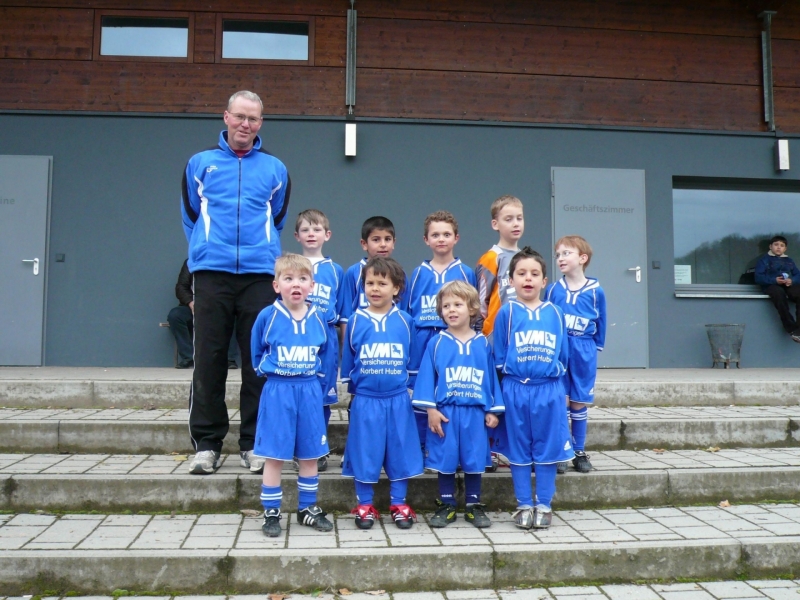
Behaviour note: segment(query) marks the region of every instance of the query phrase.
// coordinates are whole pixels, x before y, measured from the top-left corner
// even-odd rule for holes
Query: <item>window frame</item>
[[[688,176],[672,176],[672,192],[676,189],[685,189],[727,191],[786,192],[800,193],[800,180],[770,179],[722,178]],[[673,275],[674,297],[679,298],[734,299],[756,299],[769,298],[767,294],[763,292],[760,285],[742,284],[675,284]],[[674,246],[674,194],[673,196],[673,249],[672,264],[675,265]]]
[[[215,63],[222,64],[253,64],[299,66],[314,66],[315,26],[315,20],[314,16],[296,15],[277,15],[242,13],[217,13],[216,28]],[[223,25],[225,20],[275,22],[275,21],[304,22],[308,23],[308,60],[264,59],[222,58],[222,52],[223,38],[224,34]]]
[[[95,10],[93,49],[93,60],[102,61],[170,62],[193,63],[194,37],[194,13],[186,11],[181,12],[126,10],[103,10]],[[178,19],[187,19],[188,34],[187,43],[187,57],[134,56],[112,55],[104,55],[100,54],[102,35],[102,18],[109,16],[116,17]]]

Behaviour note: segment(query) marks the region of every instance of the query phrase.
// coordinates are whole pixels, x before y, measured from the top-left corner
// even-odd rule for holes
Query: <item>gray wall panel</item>
[[[488,203],[506,192],[522,197],[526,208],[526,244],[550,253],[550,166],[645,169],[646,173],[649,260],[661,260],[662,269],[649,271],[650,363],[653,367],[706,367],[710,362],[703,324],[719,322],[745,322],[744,366],[797,366],[800,350],[781,330],[776,313],[766,300],[691,300],[674,298],[672,278],[672,176],[798,178],[800,166],[779,177],[772,169],[771,137],[626,131],[406,123],[363,123],[358,124],[358,156],[353,160],[344,158],[344,123],[315,120],[271,120],[261,128],[266,147],[286,163],[294,180],[289,225],[283,236],[284,249],[299,249],[292,236],[294,217],[301,208],[315,206],[331,216],[333,236],[326,249],[345,268],[361,256],[358,242],[361,221],[372,214],[384,214],[396,221],[398,240],[396,256],[409,270],[429,255],[421,240],[424,215],[438,208],[453,210],[460,222],[462,239],[457,252],[470,265],[497,239],[489,224]],[[54,156],[46,360],[49,365],[160,366],[172,365],[172,343],[168,331],[156,327],[175,303],[172,289],[187,248],[179,215],[179,186],[183,166],[192,153],[215,143],[223,122],[218,118],[194,118],[1,114],[0,119],[0,154],[45,154]],[[52,263],[55,253],[66,253],[66,263]],[[792,140],[793,157],[800,156],[800,142]],[[800,247],[789,252],[800,257]]]

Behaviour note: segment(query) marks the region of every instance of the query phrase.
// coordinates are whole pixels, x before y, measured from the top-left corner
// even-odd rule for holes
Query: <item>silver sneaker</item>
[[[190,474],[212,474],[218,469],[219,469],[222,463],[219,452],[209,450],[205,451],[198,451],[189,464],[189,470]]]
[[[530,507],[524,507],[522,508],[518,508],[513,516],[516,527],[529,530],[533,527],[534,519],[534,509]]]
[[[538,506],[534,509],[533,522],[533,527],[539,529],[547,529],[552,523],[552,511],[542,506]]]
[[[263,473],[265,458],[256,455],[252,449],[247,451],[240,451],[240,466],[243,468],[249,469],[251,473]]]

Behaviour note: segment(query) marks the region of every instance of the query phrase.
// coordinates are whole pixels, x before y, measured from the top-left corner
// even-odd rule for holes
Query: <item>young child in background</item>
[[[502,375],[502,390],[505,408],[503,424],[507,438],[507,447],[502,451],[509,459],[517,504],[514,520],[517,526],[524,529],[549,527],[552,521],[551,501],[555,493],[557,463],[574,458],[568,428],[563,379],[568,359],[567,339],[562,312],[553,303],[541,301],[540,295],[546,283],[546,263],[542,256],[526,246],[511,259],[509,269],[516,297],[498,311],[494,327],[494,348],[496,364]],[[535,505],[531,483],[531,463],[535,466],[536,481]]]
[[[495,316],[502,305],[514,297],[515,292],[509,281],[509,265],[512,258],[519,250],[518,243],[524,232],[524,219],[522,202],[514,196],[506,195],[498,198],[491,204],[491,227],[499,233],[499,241],[479,259],[476,271],[481,304],[482,330],[485,335],[490,336],[493,330]]]
[[[431,248],[433,255],[431,259],[425,261],[413,271],[410,281],[410,285],[405,295],[406,303],[404,310],[410,314],[416,326],[416,343],[421,352],[426,348],[429,340],[446,327],[437,308],[437,295],[447,281],[465,281],[474,288],[476,284],[475,272],[454,256],[454,248],[458,241],[458,224],[452,213],[445,211],[437,211],[427,216],[424,222],[424,243]],[[424,448],[428,423],[427,412],[416,407],[415,412],[421,444]],[[410,382],[410,387],[414,388],[414,377]]]
[[[289,254],[276,259],[274,287],[280,298],[260,312],[252,330],[251,349],[256,374],[269,377],[261,393],[254,451],[256,455],[265,458],[261,498],[265,510],[262,531],[271,538],[281,534],[281,473],[283,462],[296,456],[299,462],[298,491],[298,522],[320,531],[331,531],[333,526],[322,509],[316,505],[318,484],[317,460],[329,452],[322,408],[322,390],[319,379],[328,343],[328,325],[317,309],[306,301],[313,287],[312,265],[308,259],[295,254]]]
[[[390,482],[390,514],[399,529],[410,529],[417,515],[406,502],[408,479],[423,473],[423,459],[408,391],[409,373],[416,370],[419,359],[413,355],[414,325],[410,316],[396,307],[394,301],[403,290],[405,276],[401,266],[392,258],[374,257],[365,264],[362,275],[364,291],[368,306],[356,310],[349,320],[343,345],[341,373],[343,381],[347,382],[351,393],[349,430],[343,459],[342,476],[355,478],[357,506],[354,510],[356,527],[368,530],[380,516],[373,504],[374,488],[383,467]]]
[[[390,219],[380,216],[374,216],[367,219],[362,225],[360,245],[367,256],[347,269],[341,288],[341,304],[340,323],[344,324],[357,309],[368,307],[368,302],[364,294],[363,279],[363,270],[368,260],[377,257],[390,258],[394,250],[396,241],[394,225]],[[408,280],[403,273],[404,282],[403,290],[408,289]],[[402,293],[397,302],[399,306],[403,306]]]
[[[316,307],[328,326],[328,348],[326,354],[327,362],[322,369],[326,376],[322,382],[323,390],[323,413],[327,432],[331,412],[330,406],[338,402],[337,383],[339,360],[339,336],[338,327],[341,308],[339,291],[344,275],[342,267],[323,255],[322,246],[331,238],[331,233],[329,221],[325,214],[316,209],[306,209],[298,215],[295,227],[295,237],[302,247],[302,255],[310,260],[313,268],[313,288],[307,299]],[[326,456],[318,459],[318,471],[325,471],[328,465]]]
[[[606,328],[606,302],[605,295],[597,279],[585,277],[585,273],[592,256],[592,249],[585,239],[576,235],[560,237],[555,246],[555,258],[563,278],[547,287],[544,297],[562,310],[569,339],[569,367],[565,379],[565,387],[569,409],[573,447],[575,454],[573,465],[576,471],[587,474],[593,467],[585,452],[588,418],[588,407],[594,403],[594,391],[597,369],[597,353],[603,350]],[[558,471],[563,472],[561,464]]]
[[[436,299],[437,314],[448,327],[430,339],[421,362],[413,396],[413,406],[427,410],[429,428],[425,445],[425,467],[438,472],[439,494],[437,509],[430,522],[430,527],[444,527],[456,520],[455,475],[458,464],[463,468],[465,484],[465,520],[480,528],[490,527],[491,523],[481,502],[481,477],[486,467],[491,464],[487,429],[498,426],[498,413],[502,413],[504,409],[490,344],[484,335],[474,331],[473,326],[480,313],[479,297],[475,288],[464,280],[446,283],[438,292]]]

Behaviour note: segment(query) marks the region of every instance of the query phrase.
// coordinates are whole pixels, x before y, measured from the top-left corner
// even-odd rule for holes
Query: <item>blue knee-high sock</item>
[[[365,483],[356,480],[355,483],[357,501],[359,505],[373,505],[374,491],[373,484]]]
[[[400,505],[405,504],[408,485],[408,479],[400,479],[402,480],[390,481],[390,505]]]
[[[575,451],[584,451],[587,430],[588,418],[588,408],[584,406],[580,409],[576,409],[570,408],[571,430],[573,441],[573,446]]]
[[[531,465],[511,465],[510,469],[511,471],[514,491],[517,501],[518,507],[533,507],[532,487],[531,476],[532,469]]]
[[[464,476],[465,484],[465,504],[467,505],[480,503],[481,489],[481,473],[470,474],[466,473]]]
[[[319,478],[320,476],[316,475],[312,477],[308,477],[298,476],[297,484],[298,488],[298,510],[303,510],[312,505],[316,504]]]
[[[440,499],[444,504],[454,505],[456,504],[455,495],[455,489],[456,485],[455,480],[455,474],[438,473],[438,483]]]
[[[550,510],[552,499],[556,490],[556,484],[557,464],[535,464],[536,486],[536,506]]]
[[[266,510],[273,508],[280,509],[282,498],[282,491],[280,486],[271,487],[262,484],[261,489],[261,495],[260,497],[263,508]]]
[[[331,409],[329,405],[325,405],[324,407],[323,405],[323,414],[325,422],[326,430],[327,431],[331,415]]]
[[[414,414],[421,446],[424,450],[425,446],[428,427],[428,418],[426,413],[421,413],[415,412]]]

